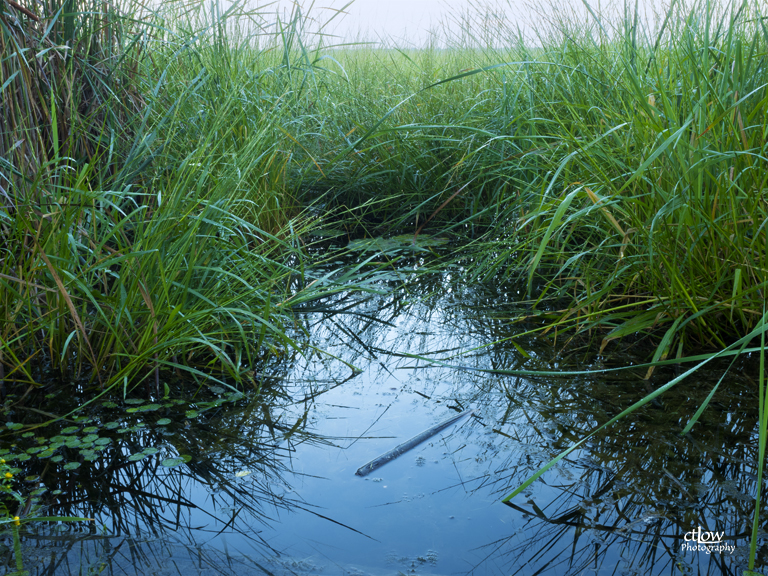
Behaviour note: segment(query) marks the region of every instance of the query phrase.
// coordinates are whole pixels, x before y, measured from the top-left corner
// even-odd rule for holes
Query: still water
[[[509,342],[510,336],[536,326],[510,322],[529,313],[515,292],[462,287],[444,273],[402,290],[382,280],[379,294],[341,296],[305,311],[295,333],[309,343],[303,354],[288,356],[253,377],[262,394],[233,395],[226,386],[202,387],[193,400],[134,400],[96,405],[82,421],[59,423],[45,434],[65,457],[58,462],[34,456],[18,464],[31,477],[30,486],[45,486],[49,514],[95,517],[94,523],[30,524],[22,529],[24,568],[34,575],[103,574],[212,575],[216,574],[395,575],[740,574],[745,565],[755,492],[756,368],[748,360],[732,368],[707,411],[688,436],[679,434],[726,367],[699,373],[569,455],[508,505],[500,501],[555,455],[679,372],[657,370],[648,382],[642,369],[587,376],[511,376],[493,370],[593,370],[634,364],[642,354],[626,346],[602,358],[591,345],[567,343],[553,334]],[[363,478],[354,474],[360,466],[438,422],[467,409],[475,412]],[[723,551],[698,550],[690,531],[717,532]],[[3,562],[8,573],[15,570],[11,537],[5,535]],[[32,423],[36,413],[19,409],[7,419]],[[67,391],[50,402],[77,402]],[[63,469],[67,460],[82,462],[75,470]],[[38,430],[28,441],[44,445]],[[11,454],[26,448],[17,438]],[[106,447],[94,456],[91,445]]]

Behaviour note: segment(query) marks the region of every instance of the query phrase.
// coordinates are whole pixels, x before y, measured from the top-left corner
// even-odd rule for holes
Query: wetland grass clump
[[[625,336],[653,336],[657,360],[699,348],[721,349],[759,325],[766,286],[766,124],[768,101],[768,34],[759,2],[747,1],[719,5],[711,2],[673,3],[650,21],[629,9],[611,18],[587,8],[582,16],[555,10],[528,41],[500,19],[490,28],[465,26],[455,45],[414,50],[357,48],[333,53],[345,73],[323,79],[329,92],[314,104],[322,110],[304,120],[315,124],[305,179],[329,190],[326,199],[347,206],[367,206],[364,216],[372,226],[416,233],[425,224],[449,227],[471,238],[467,282],[520,280],[553,327],[600,335],[604,346]]]
[[[764,20],[757,3],[746,2],[717,7],[707,3],[671,6],[653,32],[642,33],[636,16],[629,14],[614,28],[594,14],[590,25],[561,27],[559,44],[547,44],[536,56],[537,63],[518,76],[534,99],[535,115],[549,119],[540,126],[538,159],[542,163],[535,182],[519,187],[524,202],[508,209],[491,234],[501,239],[485,244],[477,275],[516,273],[510,263],[516,261],[527,279],[530,296],[535,278],[544,276],[544,287],[535,297],[565,297],[565,310],[554,323],[586,329],[597,327],[609,330],[602,344],[632,334],[658,333],[656,360],[702,346],[719,350],[761,324],[767,265],[765,138],[768,74]]]
[[[122,391],[143,381],[159,395],[161,373],[220,375],[238,383],[268,352],[294,345],[283,328],[293,306],[338,288],[327,272],[313,284],[310,270],[292,263],[303,262],[299,240],[309,221],[301,212],[286,178],[293,154],[283,126],[290,124],[308,73],[303,64],[290,61],[293,51],[274,56],[281,43],[297,33],[298,17],[280,27],[279,33],[239,29],[234,25],[251,14],[237,7],[170,4],[153,13],[139,5],[98,2],[53,3],[28,9],[4,2],[1,17],[0,166],[0,382],[7,387],[37,385],[52,373],[74,380],[85,377],[103,388],[119,384]]]

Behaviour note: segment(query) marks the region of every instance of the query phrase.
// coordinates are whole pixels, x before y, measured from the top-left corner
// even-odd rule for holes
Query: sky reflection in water
[[[339,358],[310,354],[283,361],[286,381],[265,391],[264,400],[225,405],[203,422],[193,421],[142,440],[198,456],[189,464],[168,470],[152,462],[104,472],[110,479],[101,490],[112,493],[110,509],[90,497],[65,512],[95,514],[104,533],[38,531],[25,537],[25,566],[34,574],[69,574],[107,567],[120,573],[190,574],[505,574],[736,574],[744,564],[754,489],[754,397],[746,380],[734,377],[687,439],[678,435],[720,374],[716,372],[690,380],[561,462],[508,507],[499,501],[558,452],[647,393],[646,383],[629,371],[607,379],[581,377],[525,379],[435,366],[407,354],[443,358],[465,352],[451,361],[468,367],[492,369],[602,367],[595,356],[549,362],[561,345],[528,342],[529,360],[506,342],[471,351],[515,333],[504,319],[516,315],[515,306],[498,307],[499,295],[469,290],[411,303],[402,293],[356,297],[331,305],[338,309],[354,303],[345,314],[307,313],[303,321],[313,344]],[[356,468],[437,422],[467,408],[477,411],[364,478],[355,476]],[[722,532],[735,553],[682,552],[683,534],[697,527]],[[671,379],[670,373],[657,373],[649,385],[655,387]]]

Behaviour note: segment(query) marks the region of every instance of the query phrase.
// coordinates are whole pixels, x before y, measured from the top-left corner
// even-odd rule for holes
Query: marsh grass
[[[103,388],[119,385],[123,392],[141,382],[159,395],[162,372],[225,376],[238,383],[267,354],[295,345],[283,329],[292,307],[337,290],[355,275],[327,271],[317,279],[303,263],[301,238],[309,224],[286,181],[293,153],[284,134],[311,79],[313,63],[290,47],[298,39],[299,15],[269,35],[259,28],[240,31],[231,23],[250,15],[237,6],[169,4],[161,13],[136,5],[72,2],[46,5],[40,14],[4,3],[0,42],[3,46],[1,162],[3,252],[0,261],[0,380],[6,385],[35,385],[50,371],[71,379],[87,377]]]
[[[476,240],[467,281],[527,280],[529,297],[550,312],[552,326],[600,335],[604,347],[626,336],[653,336],[658,360],[697,348],[721,349],[759,323],[766,280],[765,180],[766,30],[759,3],[676,2],[649,21],[629,7],[607,16],[588,7],[582,16],[555,10],[530,39],[499,20],[491,29],[482,28],[483,17],[464,27],[453,45],[413,50],[395,48],[330,50],[343,69],[323,77],[323,88],[301,119],[309,157],[302,177],[310,198],[325,190],[324,202],[350,207],[367,206],[360,212],[372,228],[417,232],[425,222],[458,230]]]

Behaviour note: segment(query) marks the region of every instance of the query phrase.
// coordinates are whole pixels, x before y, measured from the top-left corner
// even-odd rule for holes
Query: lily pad
[[[146,454],[142,453],[138,453],[131,455],[128,459],[129,461],[134,462],[141,460],[146,457]]]
[[[406,234],[387,238],[377,238],[361,239],[352,241],[346,246],[349,250],[361,252],[379,252],[390,255],[403,251],[426,251],[432,247],[444,245],[448,242],[447,238],[435,237],[421,234],[415,237],[411,234]]]
[[[62,467],[66,470],[72,470],[76,469],[80,467],[81,463],[77,462],[70,462],[66,464]]]
[[[155,454],[160,451],[159,450],[158,448],[154,447],[147,447],[142,450],[142,452],[146,455],[151,455]]]
[[[170,468],[175,467],[186,462],[185,457],[176,457],[174,458],[169,458],[165,459],[161,462],[162,466]]]
[[[171,424],[172,421],[170,419],[166,418],[162,418],[157,421],[157,424],[163,426],[170,424]]]

